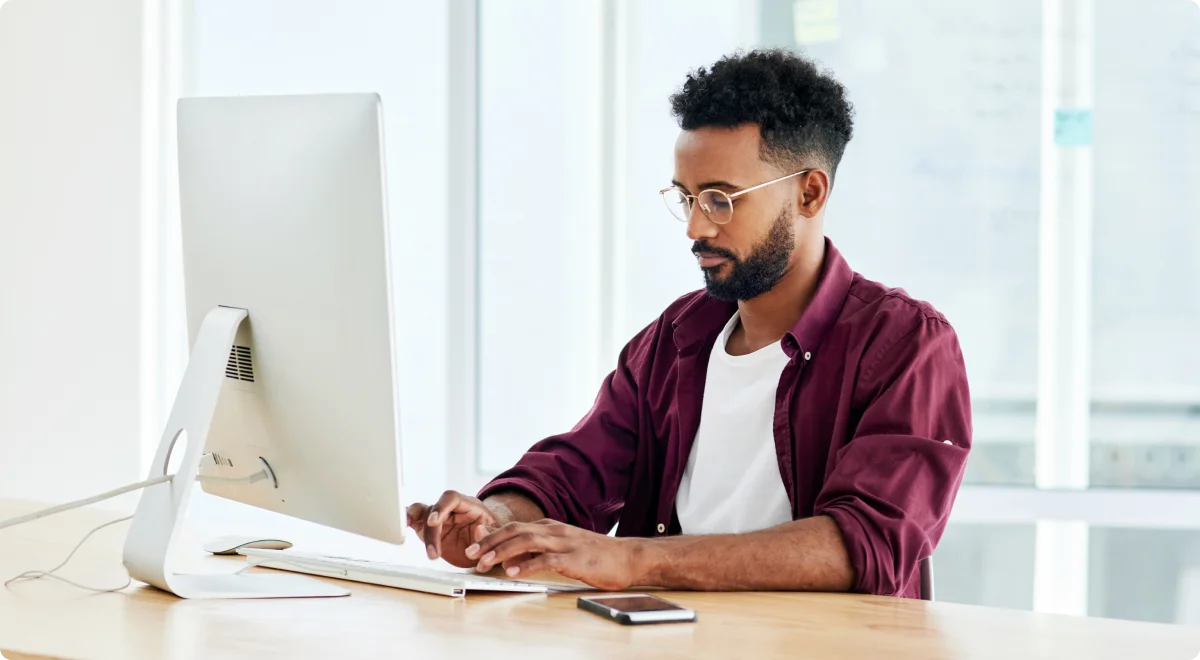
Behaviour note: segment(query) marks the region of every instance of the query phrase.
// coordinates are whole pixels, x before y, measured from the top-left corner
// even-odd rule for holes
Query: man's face
[[[705,277],[706,288],[713,297],[728,300],[750,300],[773,288],[786,272],[796,243],[795,228],[797,184],[794,180],[785,180],[734,198],[732,220],[725,224],[714,223],[694,204],[687,226],[687,235],[694,241],[693,248]],[[758,125],[746,124],[735,128],[703,128],[682,132],[676,142],[674,185],[686,194],[695,195],[706,189],[717,189],[729,194],[790,174],[762,160],[760,156],[761,139]]]

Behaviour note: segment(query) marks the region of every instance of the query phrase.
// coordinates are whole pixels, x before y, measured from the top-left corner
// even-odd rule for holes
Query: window
[[[1200,265],[1194,257],[1200,244],[1200,186],[1200,165],[1194,161],[1200,147],[1200,8],[1195,3],[1152,0],[1131,5],[1098,1],[1095,8],[1095,111],[1093,231],[1091,385],[1091,477],[1094,486],[1164,488],[1195,488],[1200,485],[1200,314]]]
[[[1041,4],[1038,0],[970,2],[768,2],[762,2],[762,44],[801,48],[832,70],[846,87],[856,108],[856,131],[839,170],[826,221],[826,232],[858,272],[932,303],[955,325],[968,367],[973,403],[975,442],[966,480],[970,483],[1033,485],[1034,481],[1034,434],[1037,386],[1038,264],[1040,153]]]
[[[519,3],[480,2],[479,47],[478,365],[478,469],[492,475],[512,465],[534,440],[570,428],[588,410],[604,372],[599,359],[600,233],[605,190],[601,177],[600,3],[539,0]]]
[[[826,231],[859,272],[931,302],[949,317],[960,336],[972,384],[976,442],[959,502],[935,559],[940,597],[965,602],[1156,620],[1191,620],[1200,591],[1190,553],[1173,550],[1153,565],[1140,592],[1115,572],[1144,548],[1192,538],[1200,477],[1200,353],[1191,337],[1200,335],[1200,268],[1195,262],[1200,171],[1188,156],[1200,149],[1200,8],[1185,0],[1134,3],[1024,0],[963,3],[950,0],[716,0],[643,3],[597,0],[582,9],[481,3],[481,263],[493,283],[481,285],[480,450],[480,479],[508,466],[524,446],[573,425],[622,345],[680,295],[702,286],[682,227],[667,216],[655,194],[670,177],[676,128],[666,101],[688,71],[743,46],[801,47],[844,82],[857,109],[856,128],[827,211]],[[560,187],[596,162],[603,202],[570,215],[571,200],[549,193],[533,203],[547,216],[514,218],[502,191],[525,173]],[[532,383],[508,375],[525,356],[505,354],[533,344],[555,381]],[[512,298],[518,290],[545,300],[516,305],[524,332],[488,319],[517,319]],[[559,60],[585,63],[567,77],[541,58],[554,47]],[[563,305],[565,281],[587,293],[583,307]],[[587,340],[561,339],[585,324]],[[561,270],[528,268],[526,263],[543,260]],[[519,110],[539,115],[533,132]],[[519,39],[512,34],[518,21],[530,27]],[[536,86],[506,86],[537,75]],[[543,411],[523,396],[553,402]],[[584,219],[594,243],[580,240]],[[581,26],[579,12],[601,17]],[[506,271],[497,259],[522,264]]]
[[[1173,530],[1134,528],[1098,528],[1092,528],[1089,561],[1088,600],[1087,615],[1195,625],[1200,624],[1200,532],[1193,530]]]
[[[1032,524],[955,524],[948,527],[940,542],[934,558],[935,580],[935,597],[940,601],[1021,609],[1031,609],[1033,605],[1034,552],[1036,529]]]

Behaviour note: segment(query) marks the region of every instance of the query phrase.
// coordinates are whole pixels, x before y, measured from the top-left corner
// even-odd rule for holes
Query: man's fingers
[[[620,590],[621,588],[606,584],[584,570],[580,570],[581,559],[577,554],[569,553],[548,553],[534,556],[525,561],[507,566],[506,575],[515,578],[535,575],[540,572],[552,571],[564,577],[580,581],[592,587],[604,590]]]
[[[463,497],[455,491],[446,491],[433,506],[429,508],[425,522],[426,526],[424,540],[427,547],[427,557],[432,560],[441,557],[442,539],[442,527],[448,518],[451,518],[456,509],[463,503]]]
[[[480,555],[480,543],[490,534],[495,530],[483,524],[477,524],[473,526],[470,536],[473,543],[464,549],[465,556],[470,559],[477,559]]]
[[[496,529],[492,529],[487,535],[477,543],[480,556],[494,550],[497,545],[506,541],[516,535],[530,529],[542,529],[539,527],[535,527],[529,523],[518,523],[514,522],[502,526]]]
[[[439,516],[442,525],[448,524],[456,526],[473,526],[487,522],[492,522],[490,512],[472,506],[467,510],[462,512],[461,507],[452,514],[448,514],[444,516]]]
[[[423,539],[427,547],[427,554],[431,560],[442,556],[442,541],[450,530],[466,527],[482,522],[494,523],[491,513],[479,500],[453,491],[446,491],[433,506],[429,507],[425,514]]]
[[[565,571],[569,572],[567,555],[557,553],[545,553],[538,555],[527,555],[505,564],[506,574],[511,577],[530,575],[545,571],[553,571],[561,574]]]
[[[428,524],[428,517],[424,523],[423,540],[427,549],[427,555],[430,560],[436,559],[440,556],[441,538],[441,529],[440,525]]]
[[[419,538],[424,538],[425,524],[428,508],[426,505],[417,503],[410,506],[407,510],[407,526],[414,530]]]
[[[504,542],[512,536],[527,530],[535,530],[541,533],[546,533],[559,536],[563,530],[575,529],[549,519],[543,519],[530,523],[510,523],[498,528],[486,528],[486,533],[482,537],[476,536],[478,555],[485,554],[494,549],[496,545]],[[469,552],[467,556],[473,556]]]
[[[406,509],[407,517],[407,522],[408,526],[413,527],[418,523],[423,524],[428,514],[428,506],[420,503],[414,503]]]
[[[538,555],[535,553],[526,553],[512,557],[504,561],[500,564],[506,571],[514,566],[517,566],[529,561]]]
[[[448,515],[453,513],[462,500],[462,496],[458,493],[454,491],[446,491],[433,506],[429,509],[427,524],[432,525],[437,525],[444,521],[444,514]]]
[[[497,535],[492,535],[482,543],[477,571],[486,572],[496,565],[525,554],[553,552],[562,552],[568,549],[568,543],[564,538],[547,534],[545,526],[527,525],[523,530],[511,535],[501,543],[491,545],[484,549],[482,545]]]

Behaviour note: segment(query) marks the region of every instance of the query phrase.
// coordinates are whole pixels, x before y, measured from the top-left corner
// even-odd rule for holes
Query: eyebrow
[[[724,181],[716,180],[718,181],[711,181],[700,184],[700,190],[711,188],[727,188],[733,190],[740,190],[740,187]],[[671,184],[685,191],[690,193],[690,191],[685,185],[678,181],[672,179]]]

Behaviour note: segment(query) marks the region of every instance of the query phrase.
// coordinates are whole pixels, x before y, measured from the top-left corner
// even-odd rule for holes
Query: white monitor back
[[[403,541],[405,522],[400,490],[400,461],[380,100],[375,94],[183,99],[178,108],[180,190],[185,283],[190,344],[206,314],[217,305],[249,310],[235,341],[205,451],[215,454],[221,467],[204,469],[207,474],[235,477],[259,470],[258,456],[269,462],[279,485],[204,483],[207,492],[288,515],[394,543]]]

